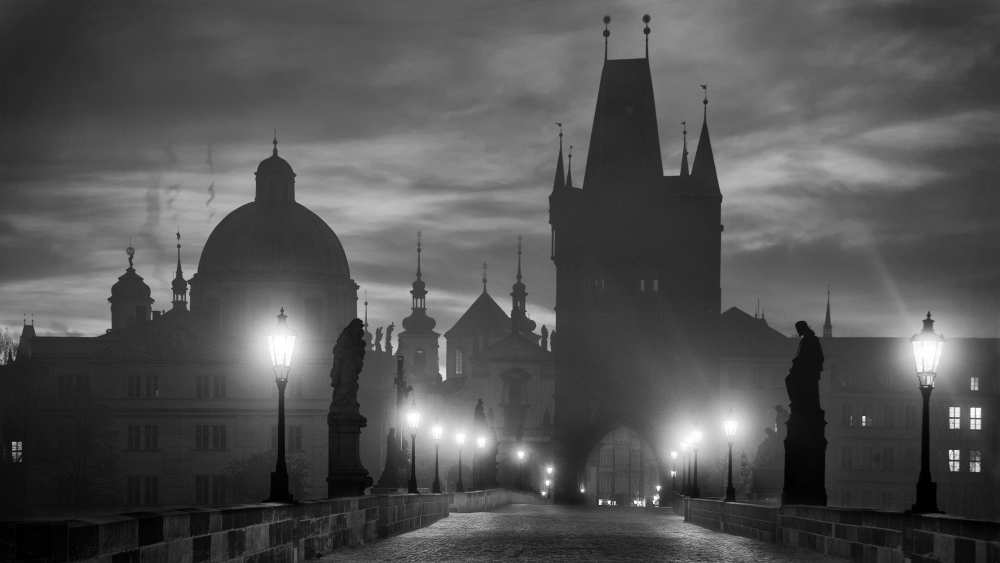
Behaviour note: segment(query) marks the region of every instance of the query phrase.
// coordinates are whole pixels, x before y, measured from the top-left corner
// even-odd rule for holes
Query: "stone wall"
[[[451,494],[397,494],[308,501],[292,505],[263,504],[207,509],[196,508],[134,513],[74,520],[0,523],[0,561],[97,561],[101,562],[178,561],[294,561],[317,558],[341,546],[356,545],[426,526],[448,515]]]
[[[734,534],[790,545],[856,561],[877,563],[890,562],[1000,562],[1000,523],[970,520],[942,515],[921,515],[846,508],[803,506],[774,507],[724,502],[712,499],[685,499],[685,520],[701,526]]]
[[[478,491],[456,492],[452,493],[452,500],[449,508],[449,512],[482,512],[491,511],[499,507],[514,504],[539,504],[548,503],[542,497],[533,493],[503,489],[487,489]]]

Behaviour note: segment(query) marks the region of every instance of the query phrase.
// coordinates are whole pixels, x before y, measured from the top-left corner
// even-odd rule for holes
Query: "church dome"
[[[265,175],[288,175],[293,176],[295,175],[290,165],[286,160],[279,156],[275,150],[271,157],[263,160],[259,163],[256,173],[258,176]]]
[[[143,278],[136,273],[134,269],[130,267],[118,280],[111,288],[111,298],[108,300],[121,299],[149,299],[151,295],[151,291],[148,285],[144,282]]]
[[[350,278],[349,266],[344,249],[335,233],[319,216],[300,204],[293,202],[274,205],[255,201],[239,207],[224,218],[211,233],[203,249],[198,267],[198,276],[229,276],[235,274],[279,275],[291,273],[306,277],[344,279]]]

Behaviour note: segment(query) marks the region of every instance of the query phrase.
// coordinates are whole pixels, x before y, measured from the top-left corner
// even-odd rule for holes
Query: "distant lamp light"
[[[550,479],[546,479],[545,482],[544,481],[546,487],[549,487],[551,485],[551,481]]]
[[[407,412],[406,417],[407,426],[412,430],[410,431],[415,431],[419,426],[421,416],[420,412],[414,409]]]
[[[443,427],[439,424],[435,424],[431,429],[432,438],[436,441],[438,441],[442,438],[443,432]]]
[[[546,472],[548,475],[552,475],[554,471],[554,467],[552,465],[548,465],[546,468]]]
[[[518,449],[520,450],[517,450],[516,454],[518,461],[524,461],[526,454],[526,452],[522,449]]]
[[[923,330],[911,338],[916,373],[920,387],[933,388],[936,375],[943,348],[944,337],[934,332],[933,327],[934,321],[931,317],[931,313],[927,312],[927,316],[923,321]]]
[[[701,440],[703,436],[701,431],[697,429],[691,431],[691,433],[689,437],[689,441],[693,447],[698,444]]]
[[[585,487],[581,486],[580,489],[580,493],[583,494],[585,493]]]
[[[670,470],[670,475],[672,479],[676,477],[677,471],[675,470]]]
[[[466,437],[465,433],[460,431],[456,433],[455,438],[456,444],[460,446],[464,445]]]
[[[655,488],[658,494],[660,492],[662,487],[658,483]]]
[[[675,450],[671,450],[669,455],[672,460],[676,460],[678,456],[678,452]]]
[[[483,436],[479,436],[477,439],[477,444],[478,448],[482,449],[486,447],[487,439]]]
[[[731,418],[727,418],[723,423],[724,433],[728,441],[732,442],[736,435],[738,429],[738,425],[735,419]]]

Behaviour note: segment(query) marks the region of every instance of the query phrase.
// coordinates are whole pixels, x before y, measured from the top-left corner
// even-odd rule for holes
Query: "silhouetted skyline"
[[[133,238],[136,268],[152,289],[155,309],[169,309],[179,226],[185,274],[193,275],[208,233],[228,211],[253,198],[253,168],[269,153],[273,128],[296,174],[297,197],[332,225],[351,259],[352,276],[368,294],[370,323],[385,326],[409,314],[417,230],[423,231],[428,312],[443,326],[451,325],[481,291],[481,262],[489,262],[489,290],[503,304],[514,280],[517,236],[524,235],[524,271],[530,316],[552,328],[554,288],[547,217],[557,133],[554,121],[563,122],[566,145],[574,144],[573,178],[582,185],[603,47],[601,15],[611,14],[610,58],[643,56],[641,14],[652,14],[650,52],[665,173],[680,169],[680,121],[700,122],[702,82],[709,84],[712,135],[723,199],[722,306],[751,310],[758,295],[770,323],[787,335],[800,317],[820,326],[830,283],[835,335],[910,335],[929,308],[946,335],[996,336],[1000,277],[995,154],[1000,149],[996,28],[1000,12],[986,1],[943,5],[923,2],[874,4],[615,4],[577,3],[357,3],[232,6],[167,5],[139,10],[125,4],[10,3],[3,9],[0,71],[14,87],[0,114],[6,130],[0,139],[0,186],[6,203],[0,211],[0,325],[19,326],[22,313],[33,313],[39,333],[97,333],[109,327],[106,296],[127,263],[125,248]]]

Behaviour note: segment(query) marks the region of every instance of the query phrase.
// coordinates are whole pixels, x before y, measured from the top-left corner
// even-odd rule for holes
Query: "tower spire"
[[[558,138],[559,136],[559,148],[553,184],[553,192],[555,193],[565,187],[564,180],[563,155],[563,139],[562,122],[554,122],[559,128]]]
[[[647,61],[649,58],[649,35],[651,31],[649,24],[651,20],[651,16],[649,14],[645,14],[642,18],[644,24],[643,33],[645,37],[645,53]]]
[[[833,330],[831,316],[830,293],[831,295],[830,287],[828,284],[827,299],[825,317],[823,328],[823,338],[832,338],[833,334]]]
[[[683,144],[682,157],[681,170],[680,174],[683,178],[690,175],[688,163],[688,153],[686,137],[687,135],[686,125],[686,121],[682,121],[682,134]]]
[[[604,42],[604,61],[606,62],[608,58],[608,40],[610,33],[608,26],[611,20],[610,15],[605,15],[603,18],[604,28],[603,32]]]
[[[522,270],[521,266],[522,248],[522,236],[520,235],[518,236],[517,251],[517,269],[516,278],[517,282],[522,282]]]
[[[176,233],[176,238],[177,260],[175,276],[172,282],[172,291],[173,295],[172,304],[174,310],[181,309],[186,309],[187,303],[187,294],[188,284],[183,275],[181,261],[181,236],[178,229]]]
[[[694,162],[692,166],[691,175],[701,183],[703,187],[714,193],[720,193],[719,185],[707,123],[707,109],[708,101],[706,84],[700,84],[704,93],[703,102],[704,109],[703,114],[703,123],[700,134]]]
[[[526,286],[523,282],[522,271],[522,238],[519,234],[517,248],[517,265],[516,280],[512,287],[511,295],[512,301],[511,319],[513,332],[520,332],[531,333],[535,327],[534,323],[527,318],[526,311]]]
[[[569,145],[568,158],[566,179],[566,188],[573,188],[572,173],[572,163],[573,149],[573,145]]]
[[[416,276],[418,280],[422,279],[421,265],[422,241],[422,232],[418,230],[417,237],[417,267]]]

